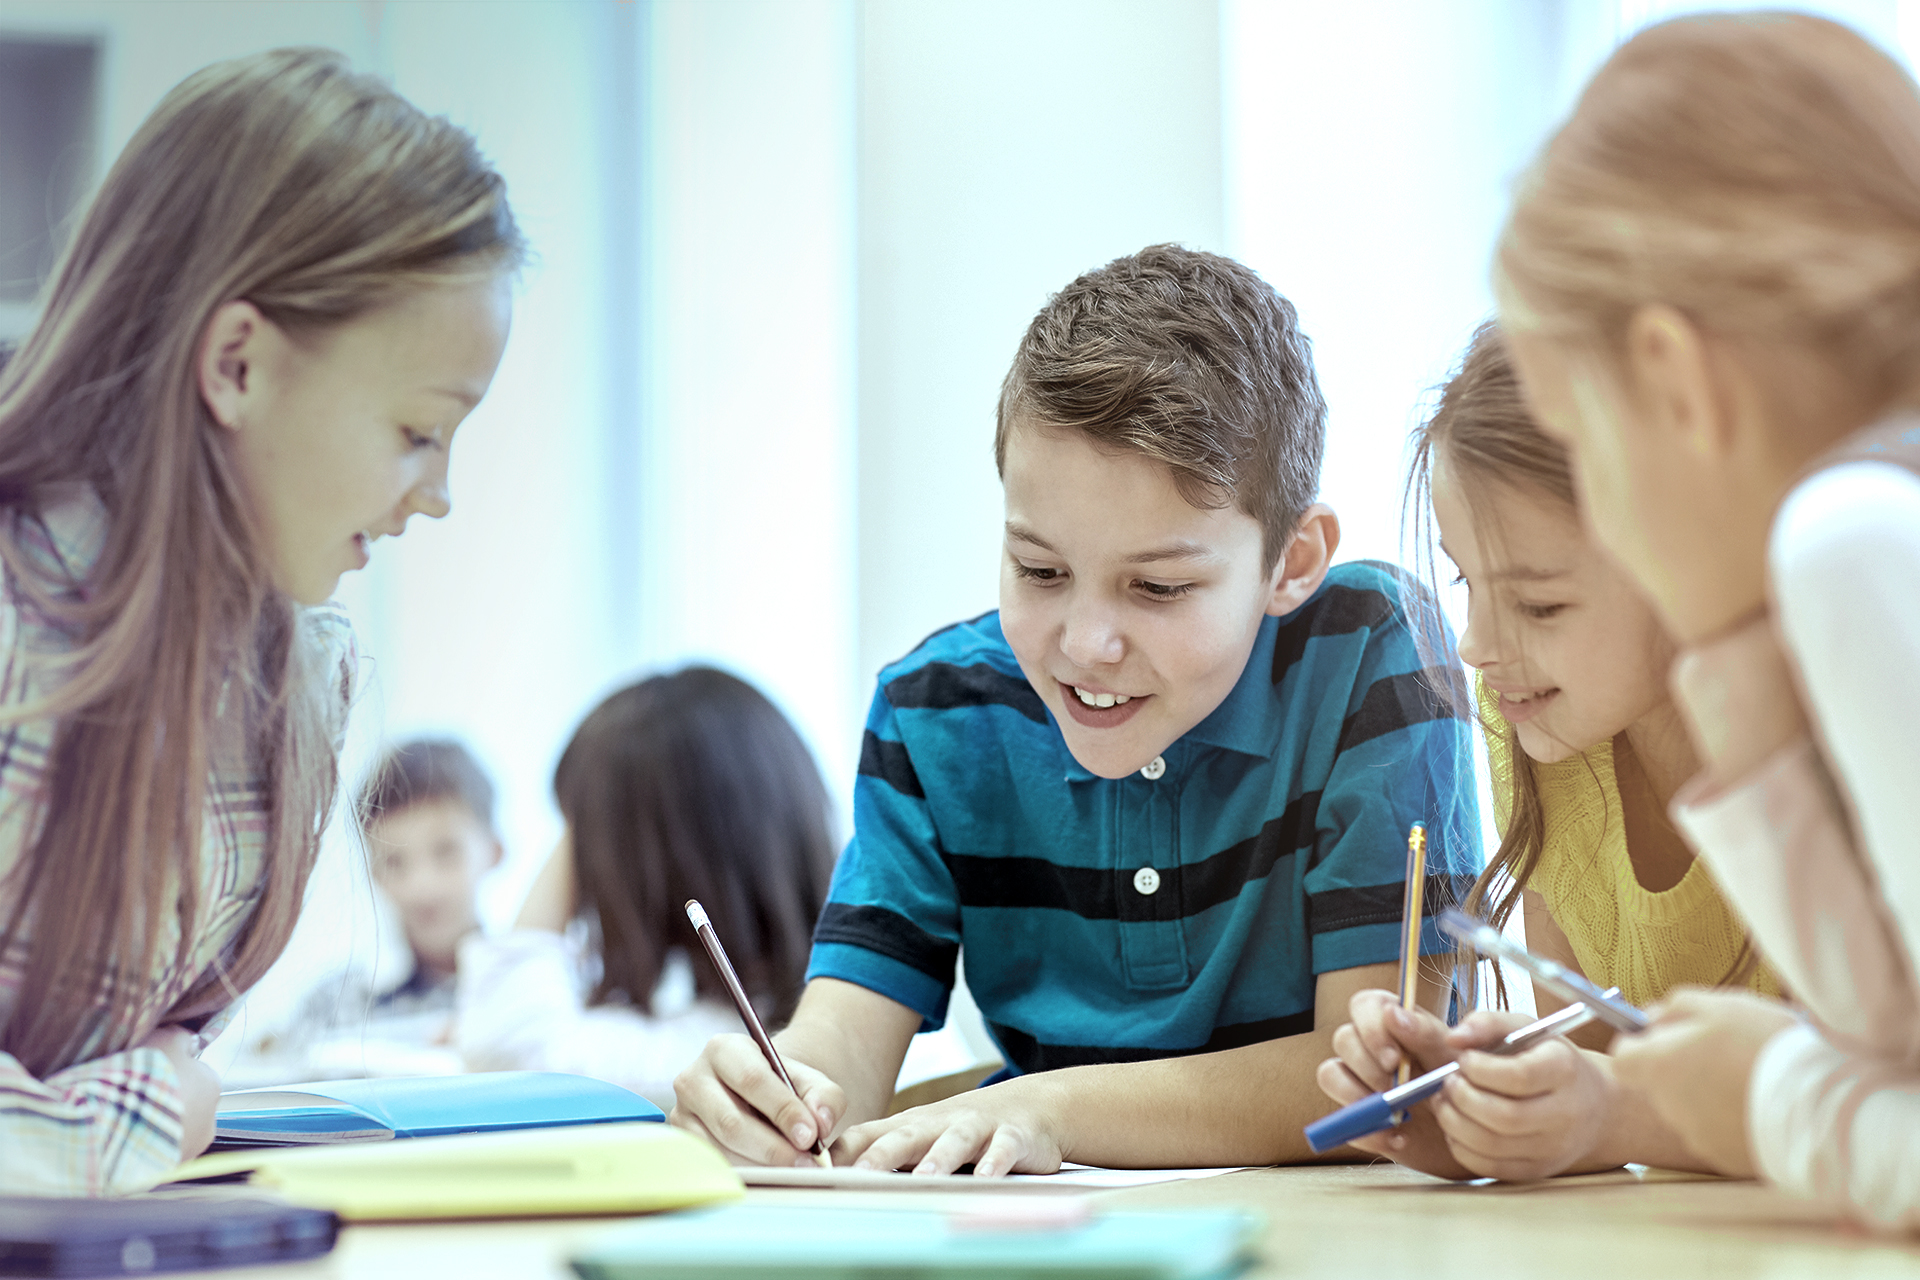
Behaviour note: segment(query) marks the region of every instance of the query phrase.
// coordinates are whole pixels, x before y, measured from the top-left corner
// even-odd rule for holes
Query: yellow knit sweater
[[[1741,958],[1745,929],[1720,895],[1704,864],[1696,859],[1676,886],[1658,893],[1643,888],[1634,871],[1627,846],[1610,740],[1555,765],[1530,762],[1544,809],[1544,847],[1527,887],[1537,892],[1569,942],[1585,976],[1603,986],[1617,986],[1630,1002],[1645,1007],[1683,983],[1710,986],[1721,983]],[[1512,760],[1505,742],[1488,734],[1497,827],[1504,837],[1511,815]],[[1778,979],[1763,965],[1750,966],[1743,987],[1771,997],[1781,994]],[[1482,686],[1481,705],[1488,723],[1500,724],[1497,702]]]

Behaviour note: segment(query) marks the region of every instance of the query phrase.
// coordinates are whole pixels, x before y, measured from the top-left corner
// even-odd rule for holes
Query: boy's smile
[[[1007,524],[1001,595],[1002,629],[1029,682],[1051,711],[1075,760],[1099,777],[1120,778],[1142,768],[1220,705],[1240,677],[1283,568],[1264,571],[1259,523],[1234,506],[1199,509],[1180,496],[1169,467],[1136,453],[1103,451],[1083,434],[1018,425],[1008,435],[1004,466]]]

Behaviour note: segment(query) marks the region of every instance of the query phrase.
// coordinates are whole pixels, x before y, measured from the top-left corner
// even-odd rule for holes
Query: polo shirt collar
[[[1278,734],[1273,715],[1272,660],[1278,625],[1283,620],[1270,616],[1264,619],[1252,650],[1239,679],[1219,706],[1173,745],[1184,743],[1220,748],[1255,757],[1270,758],[1276,746]],[[1093,781],[1097,778],[1067,752],[1065,776],[1069,782]]]

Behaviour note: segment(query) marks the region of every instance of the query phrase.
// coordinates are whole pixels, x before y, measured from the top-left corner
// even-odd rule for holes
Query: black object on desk
[[[89,1277],[135,1275],[306,1259],[329,1253],[338,1237],[339,1219],[329,1211],[298,1207],[255,1195],[158,1192],[131,1197],[98,1200],[0,1197],[0,1277]]]

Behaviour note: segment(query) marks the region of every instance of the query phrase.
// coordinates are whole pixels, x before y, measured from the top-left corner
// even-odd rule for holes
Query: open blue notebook
[[[646,1099],[618,1086],[581,1076],[539,1072],[496,1072],[438,1077],[396,1077],[309,1083],[225,1093],[217,1107],[215,1149],[245,1146],[269,1146],[372,1141],[555,1126],[665,1120],[662,1112]]]
[[[1263,1221],[1255,1214],[1231,1210],[1109,1212],[1063,1227],[993,1229],[933,1210],[740,1205],[660,1216],[626,1225],[571,1257],[571,1266],[585,1280],[759,1280],[763,1277],[828,1280],[853,1277],[988,1280],[1061,1280],[1225,1280],[1249,1266]]]

